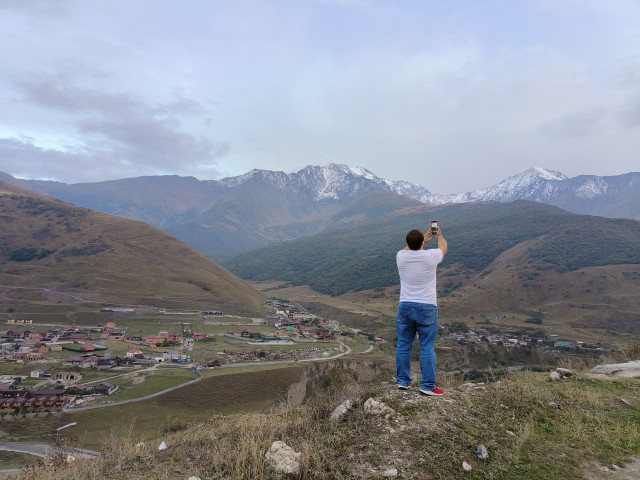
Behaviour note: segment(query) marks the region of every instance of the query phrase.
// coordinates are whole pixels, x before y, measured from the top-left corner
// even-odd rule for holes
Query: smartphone
[[[431,232],[434,236],[435,235],[437,234],[438,226],[438,221],[436,220],[432,220],[431,223]]]

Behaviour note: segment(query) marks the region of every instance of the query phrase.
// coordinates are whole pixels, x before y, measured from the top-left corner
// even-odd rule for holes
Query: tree
[[[451,322],[449,325],[449,330],[452,332],[460,332],[465,333],[469,331],[469,329],[466,324],[467,323],[461,322]]]

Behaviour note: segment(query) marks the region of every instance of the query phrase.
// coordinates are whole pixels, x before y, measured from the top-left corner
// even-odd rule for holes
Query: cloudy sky
[[[534,166],[558,170],[571,177],[582,174],[615,175],[640,170],[640,1],[634,0],[153,0],[0,0],[0,171],[22,178],[49,179],[67,183],[90,182],[138,176],[174,174],[208,180],[238,175],[255,168],[294,172],[306,166],[336,163],[365,167],[384,179],[413,181],[437,193],[458,193],[489,186]]]

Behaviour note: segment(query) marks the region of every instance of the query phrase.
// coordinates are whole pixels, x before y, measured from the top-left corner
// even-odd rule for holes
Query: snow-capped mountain
[[[430,193],[427,189],[411,182],[403,181],[393,181],[382,179],[363,167],[352,167],[342,164],[329,164],[324,166],[308,166],[296,172],[289,174],[279,171],[274,171],[255,169],[241,176],[225,178],[217,182],[221,186],[232,188],[249,181],[261,179],[269,183],[275,188],[304,194],[316,201],[329,200],[339,201],[353,198],[364,192],[379,188],[410,198],[420,200],[427,197]]]
[[[408,181],[390,181],[379,177],[365,168],[336,164],[322,166],[308,166],[294,173],[264,170],[253,170],[243,175],[217,180],[201,180],[191,177],[167,176],[151,176],[84,184],[68,184],[16,179],[0,172],[0,179],[80,206],[115,215],[147,222],[172,234],[214,259],[269,243],[317,234],[334,226],[392,215],[413,210],[424,204],[429,206],[478,202],[511,202],[517,200],[528,200],[556,206],[574,213],[640,220],[640,173],[603,177],[586,175],[570,178],[559,172],[541,168],[532,168],[488,188],[465,193],[445,195],[430,192],[427,188]]]
[[[543,203],[553,197],[561,183],[569,178],[562,173],[538,167],[534,167],[520,174],[510,177],[491,187],[466,193],[459,200],[463,202],[474,201],[492,201],[507,202],[525,198]]]
[[[331,164],[323,166],[309,166],[290,174],[282,172],[257,169],[240,176],[226,178],[216,183],[221,186],[232,188],[251,180],[261,179],[277,189],[303,194],[314,201],[343,201],[354,198],[373,189],[381,189],[431,205],[485,201],[508,202],[519,200],[527,200],[559,206],[577,213],[587,213],[617,217],[640,218],[640,212],[626,205],[628,198],[637,199],[640,189],[640,173],[604,177],[587,175],[570,178],[561,172],[539,167],[531,168],[517,175],[510,177],[491,187],[458,194],[445,194],[431,193],[427,188],[408,181],[392,181],[381,178],[363,167],[352,167],[341,164]]]

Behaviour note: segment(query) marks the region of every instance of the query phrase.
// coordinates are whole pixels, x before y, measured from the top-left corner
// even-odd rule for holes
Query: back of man
[[[411,349],[417,332],[420,345],[420,364],[422,376],[420,386],[420,392],[426,395],[442,395],[444,392],[436,386],[435,368],[436,358],[434,347],[438,329],[438,322],[436,276],[437,265],[441,262],[448,250],[447,243],[438,227],[436,235],[439,247],[435,249],[423,250],[424,244],[433,240],[431,234],[424,235],[420,230],[412,230],[406,235],[407,247],[397,253],[396,260],[401,283],[400,300],[397,317],[398,343],[396,353],[397,379],[399,389],[408,389],[411,384]]]
[[[400,302],[414,302],[437,305],[436,274],[437,265],[442,261],[443,255],[441,249],[417,250],[412,250],[401,250],[397,253],[396,260],[401,281]]]

